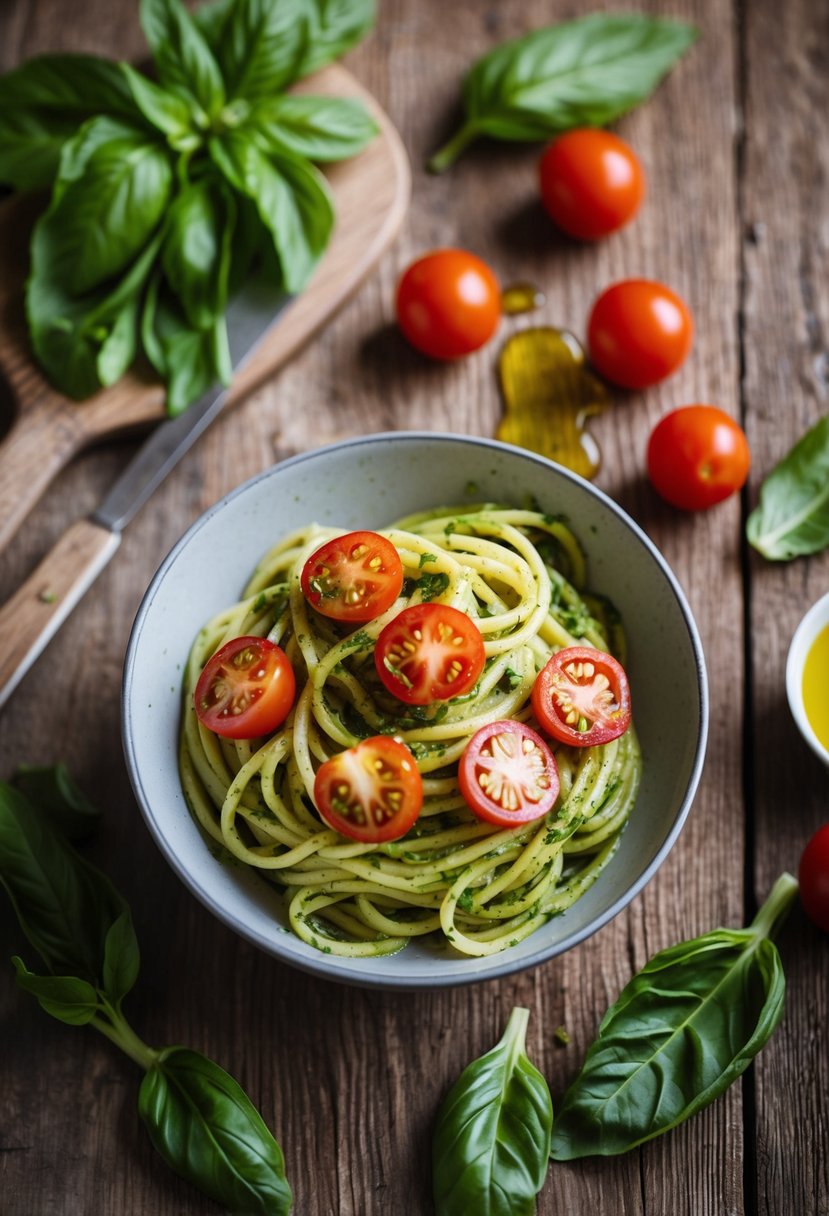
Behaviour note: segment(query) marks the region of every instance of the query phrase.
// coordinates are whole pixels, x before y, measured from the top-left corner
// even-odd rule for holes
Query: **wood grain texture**
[[[502,39],[583,10],[571,0],[383,0],[378,29],[346,65],[380,101],[403,136],[414,170],[413,203],[401,237],[357,296],[314,343],[212,429],[126,532],[120,554],[20,688],[0,720],[0,769],[64,758],[108,814],[88,852],[109,869],[133,903],[144,963],[128,1015],[148,1043],[185,1042],[214,1056],[249,1089],[284,1148],[300,1216],[429,1216],[429,1130],[438,1102],[465,1064],[496,1041],[515,1002],[531,1008],[528,1048],[559,1100],[606,1006],[654,950],[719,924],[742,924],[756,892],[744,892],[746,865],[759,898],[825,814],[826,777],[790,727],[782,696],[782,660],[791,626],[826,582],[826,557],[780,569],[745,556],[740,503],[735,498],[703,516],[681,516],[656,501],[643,476],[649,428],[670,407],[700,399],[744,415],[756,459],[750,501],[760,476],[825,405],[826,248],[824,97],[825,31],[807,0],[782,9],[771,1],[676,0],[636,6],[696,20],[703,39],[650,102],[618,125],[643,158],[650,194],[637,223],[600,245],[580,246],[555,235],[536,199],[536,148],[480,144],[443,177],[429,178],[420,167],[456,121],[459,80],[473,58]],[[129,627],[142,592],[168,548],[207,505],[276,458],[327,440],[384,428],[416,427],[491,435],[500,413],[493,346],[450,367],[427,364],[401,341],[392,325],[394,284],[406,262],[429,247],[460,243],[489,259],[504,281],[530,277],[547,291],[547,305],[526,321],[566,325],[582,335],[591,300],[611,280],[641,274],[663,279],[687,298],[698,321],[694,353],[676,377],[648,393],[622,396],[592,427],[605,455],[598,482],[632,513],[671,561],[697,615],[712,677],[712,730],[704,777],[685,831],[657,876],[624,914],[569,954],[522,975],[453,992],[395,995],[346,990],[286,969],[240,941],[195,902],[167,869],[140,821],[121,762],[118,726],[119,674]],[[553,1167],[538,1203],[539,1216],[589,1212],[608,1216],[826,1216],[827,1054],[824,1032],[829,969],[825,947],[796,910],[781,943],[791,986],[787,1017],[754,1073],[688,1125],[632,1154]],[[135,1119],[136,1069],[90,1032],[60,1026],[38,1013],[10,983],[0,983],[0,1026],[15,1050],[5,1063],[0,1111],[0,1187],[4,1216],[129,1212],[135,1216],[203,1216],[209,1206],[160,1166]],[[89,0],[69,24],[61,0],[8,0],[0,9],[0,45],[6,64],[49,47],[94,50],[136,58],[142,50],[133,6],[125,0]],[[9,594],[72,517],[91,510],[133,449],[128,440],[82,455],[59,479],[1,559],[0,594]],[[0,917],[0,960],[23,945],[10,917]],[[806,266],[811,308],[805,305],[799,267]],[[551,1034],[560,1024],[571,1033],[565,1048]]]

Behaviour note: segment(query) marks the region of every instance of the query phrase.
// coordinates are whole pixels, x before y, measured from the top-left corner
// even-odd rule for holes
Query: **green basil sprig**
[[[771,940],[799,890],[796,880],[786,873],[778,879],[750,927],[743,930],[716,930],[656,954],[630,982],[603,1018],[596,1041],[589,1048],[581,1071],[566,1093],[553,1128],[551,1155],[555,1160],[622,1153],[677,1126],[712,1102],[742,1073],[773,1032],[783,1013],[785,982],[779,952]]]
[[[153,1050],[137,1036],[122,1014],[121,1003],[137,981],[140,958],[128,904],[102,873],[85,861],[53,830],[34,804],[11,786],[0,781],[0,881],[9,894],[23,932],[42,959],[49,974],[35,974],[18,958],[13,959],[19,985],[36,998],[45,1011],[69,1025],[93,1025],[146,1071],[139,1094],[139,1112],[155,1147],[173,1170],[233,1212],[288,1216],[292,1199],[281,1150],[247,1095],[223,1069],[201,1054],[182,1047]],[[57,776],[50,783],[47,770],[39,770],[32,791],[45,790],[51,806],[68,815],[76,801],[76,788]],[[66,805],[60,808],[61,789],[72,789]]]
[[[14,775],[13,784],[29,801],[34,803],[51,824],[65,837],[71,840],[84,839],[100,822],[100,811],[86,796],[76,783],[64,762],[47,767],[20,765]]]
[[[539,141],[578,126],[602,126],[614,120],[647,98],[681,55],[698,37],[695,28],[685,23],[641,14],[595,14],[575,20],[539,29],[519,39],[504,43],[478,60],[463,81],[465,120],[459,131],[429,160],[427,168],[436,173],[447,169],[470,143],[482,135],[510,141]]]
[[[748,517],[746,528],[748,541],[767,559],[780,561],[816,553],[829,546],[829,415],[824,417],[802,437],[766,478],[761,487],[758,504]]]
[[[433,1188],[436,1216],[531,1216],[535,1211],[535,1198],[546,1177],[553,1113],[547,1082],[526,1056],[525,1039],[529,1013],[525,1008],[513,1008],[502,1039],[491,1051],[469,1064],[446,1096],[439,1111],[433,1137]]]
[[[376,134],[376,124],[358,100],[326,97],[284,97],[281,91],[353,45],[374,23],[375,0],[216,0],[192,16],[180,0],[140,0],[140,19],[154,60],[157,81],[128,66],[88,56],[54,55],[34,59],[0,79],[0,181],[18,190],[52,188],[50,205],[34,229],[26,308],[33,350],[49,378],[71,397],[82,398],[118,380],[141,348],[166,384],[168,411],[177,413],[216,382],[229,383],[231,372],[225,320],[226,301],[255,264],[289,294],[302,289],[329,241],[334,219],[331,193],[315,164],[353,157]]]

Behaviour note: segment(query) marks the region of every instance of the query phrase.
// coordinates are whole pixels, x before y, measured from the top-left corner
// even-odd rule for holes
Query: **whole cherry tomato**
[[[539,165],[541,196],[546,210],[556,224],[569,235],[584,240],[594,240],[614,232],[629,222],[639,209],[645,193],[645,179],[641,164],[630,146],[617,136],[601,129],[582,128],[573,130],[557,138],[543,153]]]
[[[807,914],[814,923],[825,932],[829,934],[829,824],[825,824],[815,832],[808,842],[802,854],[798,873],[801,903]]]
[[[684,510],[706,509],[725,499],[744,485],[750,468],[750,454],[747,440],[741,428],[728,414],[714,406],[697,404],[683,407],[671,412],[661,419],[651,434],[647,451],[648,474],[655,489],[670,504]]]
[[[499,284],[491,269],[475,255],[459,249],[442,249],[427,254],[411,264],[402,276],[397,289],[396,308],[398,323],[407,340],[420,351],[434,358],[447,360],[461,357],[483,346],[495,334],[501,315],[501,301]]]
[[[653,385],[676,371],[688,355],[693,340],[693,321],[690,311],[680,297],[663,284],[651,280],[631,279],[614,284],[603,292],[594,303],[588,322],[588,344],[590,358],[594,366],[606,379],[625,388],[640,389]]]

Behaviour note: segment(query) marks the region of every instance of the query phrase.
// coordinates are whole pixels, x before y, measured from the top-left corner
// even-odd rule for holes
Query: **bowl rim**
[[[823,763],[829,767],[829,750],[821,742],[814,730],[805,710],[802,691],[802,679],[806,658],[816,638],[829,623],[829,591],[812,604],[800,621],[792,637],[787,654],[785,677],[786,693],[791,714],[804,740]]]
[[[142,598],[131,629],[124,661],[121,691],[122,745],[130,781],[144,821],[168,864],[190,892],[220,921],[277,961],[318,977],[358,987],[407,991],[460,987],[502,978],[531,969],[581,944],[618,916],[649,883],[673,847],[690,812],[703,769],[709,728],[709,696],[707,672],[699,631],[684,592],[665,558],[644,530],[609,495],[570,470],[537,453],[490,438],[445,431],[402,430],[378,432],[326,444],[291,456],[246,479],[199,515],[175,543],[161,563]],[[699,720],[693,758],[686,789],[670,829],[650,863],[610,906],[589,923],[551,945],[542,946],[531,955],[515,959],[508,950],[490,957],[499,961],[483,974],[405,977],[373,974],[362,966],[341,969],[341,959],[320,953],[319,959],[283,954],[231,910],[219,904],[170,847],[152,809],[137,762],[136,743],[130,714],[133,669],[147,614],[167,574],[182,550],[227,504],[279,471],[324,456],[330,452],[369,447],[386,440],[398,443],[458,443],[520,457],[556,473],[592,495],[635,535],[659,568],[676,601],[689,636],[694,659],[699,703]]]

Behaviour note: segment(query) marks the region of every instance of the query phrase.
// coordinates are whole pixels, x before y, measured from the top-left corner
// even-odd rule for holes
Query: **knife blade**
[[[230,392],[225,386],[215,385],[175,418],[168,419],[154,429],[91,516],[70,526],[47,556],[0,610],[0,709],[17,685],[118,549],[122,531],[223,408]],[[245,364],[292,298],[259,279],[251,279],[228,305],[226,316],[231,363],[234,373]]]

